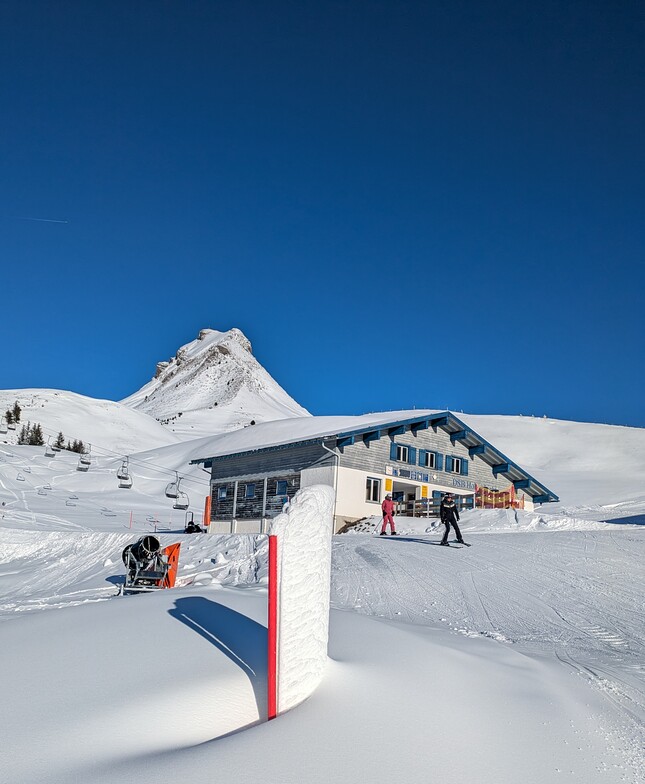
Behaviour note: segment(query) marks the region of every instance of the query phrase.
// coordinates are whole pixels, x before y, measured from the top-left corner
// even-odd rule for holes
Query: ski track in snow
[[[626,530],[480,535],[470,535],[474,547],[460,550],[432,546],[430,537],[383,539],[372,536],[335,537],[332,599],[333,607],[411,623],[449,626],[454,632],[469,636],[484,636],[516,647],[529,655],[555,657],[603,693],[626,718],[635,733],[642,737],[645,718],[645,615],[642,602],[642,579],[645,575],[645,532]]]

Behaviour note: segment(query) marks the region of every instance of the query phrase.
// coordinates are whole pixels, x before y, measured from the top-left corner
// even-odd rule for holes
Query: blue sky
[[[257,358],[297,401],[316,414],[355,413],[420,406],[478,413],[519,413],[644,426],[645,71],[642,3],[558,2],[243,2],[32,2],[21,0],[0,8],[0,150],[0,252],[3,262],[2,319],[5,338],[0,387],[57,387],[115,400],[131,394],[151,377],[156,362],[169,357],[202,328],[239,328],[251,339]]]

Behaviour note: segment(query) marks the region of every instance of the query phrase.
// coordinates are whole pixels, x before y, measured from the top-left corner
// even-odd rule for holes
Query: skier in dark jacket
[[[451,493],[446,493],[441,502],[440,507],[440,517],[441,521],[445,526],[445,532],[440,544],[447,546],[450,527],[452,525],[459,543],[465,544],[463,539],[457,522],[459,519],[459,512],[457,506]]]

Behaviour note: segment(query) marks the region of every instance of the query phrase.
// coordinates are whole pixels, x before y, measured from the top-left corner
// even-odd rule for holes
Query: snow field
[[[108,782],[211,781],[212,777],[315,784],[331,781],[499,783],[568,781],[580,784],[640,784],[645,778],[644,556],[645,518],[643,430],[528,418],[479,417],[471,425],[557,492],[563,501],[530,513],[495,510],[466,513],[462,527],[471,549],[437,548],[442,529],[429,520],[397,518],[398,538],[370,536],[377,520],[363,522],[353,534],[333,538],[329,663],[305,668],[293,681],[298,707],[268,724],[262,724],[263,628],[266,623],[266,544],[255,538],[182,534],[185,517],[162,492],[176,471],[185,474],[195,520],[200,521],[208,477],[189,460],[204,456],[216,443],[212,436],[184,443],[141,440],[132,456],[134,488],[120,491],[114,477],[122,456],[99,454],[87,474],[75,472],[77,457],[63,453],[46,460],[42,448],[0,445],[0,621],[4,622],[0,666],[9,676],[0,725],[0,770],[11,784],[104,784]],[[155,530],[165,545],[181,540],[178,588],[151,596],[114,598],[123,573],[122,547]],[[305,643],[319,652],[325,636],[295,613]],[[278,437],[298,421],[246,428],[238,438],[254,441],[261,426]],[[322,575],[302,558],[299,592]],[[302,531],[318,537],[320,508],[305,521]]]

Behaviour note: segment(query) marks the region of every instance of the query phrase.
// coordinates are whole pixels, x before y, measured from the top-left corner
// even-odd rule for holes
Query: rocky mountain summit
[[[197,437],[259,422],[296,416],[305,416],[309,413],[288,395],[253,356],[251,342],[240,330],[234,328],[224,333],[209,328],[201,330],[195,340],[181,347],[171,359],[157,363],[154,378],[137,392],[121,401],[124,405],[150,415],[174,431]]]

